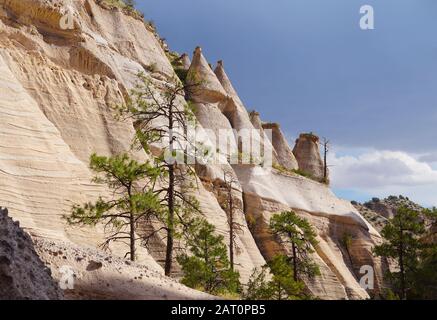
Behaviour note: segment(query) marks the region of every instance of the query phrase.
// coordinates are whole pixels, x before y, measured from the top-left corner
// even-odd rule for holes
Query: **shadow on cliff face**
[[[52,280],[50,269],[46,267],[37,254],[30,236],[19,227],[19,223],[12,220],[8,215],[8,210],[0,207],[0,300],[58,300],[63,298],[62,293],[53,279]]]

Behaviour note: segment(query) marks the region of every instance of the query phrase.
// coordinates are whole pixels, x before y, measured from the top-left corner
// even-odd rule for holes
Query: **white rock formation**
[[[68,290],[64,290],[64,297],[68,300],[165,300],[184,300],[188,299],[203,300],[216,299],[212,296],[186,287],[172,279],[164,276],[163,274],[147,264],[134,263],[116,256],[105,253],[90,247],[86,247],[60,241],[51,241],[46,239],[36,238],[35,243],[35,248],[46,264],[52,268],[54,277],[58,283],[66,282]],[[73,279],[65,278],[73,274]]]
[[[368,297],[366,291],[360,287],[357,277],[361,265],[372,265],[379,280],[382,275],[382,262],[372,256],[371,247],[381,241],[378,233],[358,212],[350,203],[339,199],[331,192],[327,186],[295,174],[284,174],[274,171],[269,172],[259,167],[243,165],[233,166],[244,191],[245,212],[257,244],[266,259],[270,259],[276,254],[284,249],[279,246],[268,230],[269,221],[272,215],[282,211],[293,210],[309,220],[317,231],[319,244],[315,249],[317,253],[314,257],[320,267],[322,275],[306,283],[314,295],[324,299],[363,299]],[[354,258],[352,266],[341,242],[345,234],[352,235],[353,239],[350,253]],[[376,283],[375,287],[379,289],[380,283]]]
[[[293,152],[297,160],[299,167],[299,169],[310,174],[314,178],[320,181],[324,180],[324,166],[323,162],[321,158],[319,146],[319,137],[311,133],[307,134],[300,134],[299,138],[297,139]]]
[[[217,103],[222,101],[226,98],[227,94],[206,60],[202,53],[202,49],[198,46],[194,51],[191,65],[187,77],[187,84],[194,86],[190,95],[190,99],[199,103]]]
[[[132,123],[114,121],[111,106],[121,103],[134,84],[139,71],[145,72],[158,84],[176,75],[160,41],[144,22],[115,9],[104,8],[94,0],[0,0],[0,205],[9,207],[9,212],[36,240],[41,258],[51,266],[56,277],[61,258],[50,253],[50,248],[63,248],[67,260],[85,274],[80,283],[84,297],[110,297],[131,298],[133,292],[142,298],[188,298],[202,298],[206,296],[158,276],[163,270],[145,248],[139,249],[139,267],[125,267],[119,257],[124,256],[125,247],[120,244],[113,246],[107,258],[114,257],[115,267],[96,259],[102,253],[92,252],[104,239],[102,228],[74,228],[66,225],[63,215],[69,214],[73,204],[91,200],[109,192],[104,187],[91,183],[92,174],[88,168],[88,158],[93,151],[107,156],[129,150],[134,132]],[[275,245],[265,227],[272,213],[292,208],[311,219],[321,238],[316,257],[323,269],[322,277],[309,287],[321,298],[364,298],[368,295],[359,288],[356,268],[363,262],[378,266],[378,262],[371,257],[370,247],[378,237],[354,209],[335,197],[327,187],[295,175],[285,176],[272,171],[265,176],[256,174],[261,168],[238,166],[232,167],[228,163],[199,165],[195,168],[202,183],[196,195],[200,201],[203,214],[223,235],[227,233],[227,219],[220,193],[215,186],[222,184],[224,171],[231,171],[240,181],[233,195],[241,205],[237,219],[244,226],[237,239],[240,250],[235,259],[244,283],[254,267],[262,266],[271,255],[270,247]],[[255,129],[242,102],[220,63],[214,73],[198,47],[195,52],[188,73],[188,83],[200,85],[189,95],[196,105],[199,125],[216,133],[223,129]],[[353,255],[355,262],[351,264],[338,243],[344,229],[355,235]],[[102,263],[103,267],[89,274],[84,271],[90,260],[73,262],[77,255],[82,254]],[[60,21],[65,14],[66,7],[72,10],[74,20],[73,29],[61,29]],[[149,280],[136,282],[130,287],[130,279],[146,268],[151,274]],[[223,157],[238,150],[237,136],[233,136],[234,150],[219,150]],[[251,232],[247,226],[246,217],[259,217]],[[119,278],[105,290],[106,283],[118,273]],[[266,144],[261,130],[255,140]],[[137,152],[134,157],[145,159],[145,153]],[[94,285],[99,289],[88,293],[87,288]],[[80,298],[81,292],[75,292],[72,298]]]
[[[296,159],[278,123],[263,123],[262,126],[263,130],[270,130],[271,134],[271,142],[273,146],[277,156],[277,160],[280,165],[286,169],[291,170],[298,169],[298,164]]]
[[[10,208],[10,214],[16,219],[34,236],[55,241],[73,242],[82,246],[96,246],[103,242],[103,231],[99,229],[69,227],[62,217],[69,213],[73,204],[87,201],[107,192],[103,187],[90,183],[92,175],[88,168],[88,159],[92,152],[109,155],[129,150],[134,131],[131,123],[114,121],[111,106],[123,102],[123,95],[135,82],[137,71],[145,71],[154,63],[159,71],[151,75],[161,80],[174,75],[172,68],[158,41],[142,22],[126,15],[119,11],[103,9],[92,0],[81,2],[68,2],[74,7],[78,21],[74,30],[62,30],[55,22],[61,17],[60,8],[54,1],[28,1],[27,5],[18,1],[0,1],[0,115],[0,203]],[[247,229],[240,237],[239,243],[243,251],[241,255],[241,265],[249,266],[241,274],[246,280],[252,268],[265,263]],[[201,189],[199,193],[204,213],[218,228],[219,232],[224,233],[226,229],[226,216],[211,192]],[[143,248],[139,253],[139,261],[147,265],[150,269],[162,272],[161,268]],[[125,246],[115,244],[111,253],[124,256]],[[21,17],[19,29],[11,27],[17,16]],[[145,155],[137,152],[136,158],[144,159]],[[216,177],[222,176],[223,171],[219,170]]]

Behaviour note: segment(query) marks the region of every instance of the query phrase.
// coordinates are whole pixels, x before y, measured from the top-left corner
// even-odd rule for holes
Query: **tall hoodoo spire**
[[[191,65],[188,71],[187,80],[187,85],[193,86],[190,98],[196,102],[215,103],[221,101],[226,98],[227,94],[209,65],[202,53],[202,49],[200,47],[196,47]]]
[[[311,133],[302,133],[296,141],[296,144],[293,150],[293,154],[294,154],[298,162],[300,169],[310,174],[315,178],[321,181],[324,179],[324,165],[320,154],[319,143],[319,137]]]
[[[280,165],[289,170],[298,169],[298,163],[280,127],[278,123],[263,123],[262,126],[264,130],[271,130],[271,140],[273,147],[276,152],[277,156],[277,160]]]
[[[228,96],[227,102],[224,106],[222,110],[231,123],[233,128],[239,130],[253,130],[255,128],[244,105],[235,89],[224,68],[223,60],[219,60],[214,72],[226,92]],[[273,153],[273,162],[276,163],[276,153],[270,141],[265,136],[260,125],[258,131],[252,131],[251,139],[254,144],[258,143],[264,147],[268,147]],[[258,155],[254,155],[255,157],[259,156],[261,157],[263,152]]]
[[[219,60],[215,69],[214,72],[224,89],[228,95],[234,99],[236,103],[243,105],[243,104],[231,82],[224,68],[224,64],[223,60]]]

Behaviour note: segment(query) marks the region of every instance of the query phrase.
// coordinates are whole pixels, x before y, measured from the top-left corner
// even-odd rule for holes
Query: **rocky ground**
[[[390,196],[384,199],[374,198],[362,204],[352,200],[352,203],[355,207],[361,214],[374,228],[380,232],[386,224],[389,219],[393,218],[396,214],[398,208],[402,207],[406,207],[415,210],[420,211],[424,208],[412,201],[407,197],[401,196]]]
[[[17,300],[28,299],[37,300],[62,299],[63,295],[57,284],[51,276],[51,272],[41,260],[35,250],[30,236],[21,229],[18,222],[14,222],[8,215],[6,209],[0,208],[0,300],[8,300],[12,299]]]
[[[389,220],[376,212],[359,203],[354,203],[354,206],[369,223],[379,232],[383,229],[387,222]]]
[[[188,288],[182,285],[175,280],[169,278],[147,266],[114,256],[94,248],[80,247],[67,242],[57,242],[35,237],[35,249],[44,261],[52,270],[53,276],[64,289],[65,298],[76,300],[87,299],[150,300],[210,299],[215,297]]]
[[[211,299],[215,297],[188,288],[145,265],[135,263],[104,252],[97,249],[80,247],[68,242],[54,241],[36,237],[32,239],[21,227],[8,216],[6,209],[0,209],[0,300],[17,300],[28,299],[32,300],[87,299],[148,300]]]

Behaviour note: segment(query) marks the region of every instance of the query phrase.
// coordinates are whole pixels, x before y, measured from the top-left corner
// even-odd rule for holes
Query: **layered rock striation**
[[[113,115],[113,107],[124,102],[126,95],[135,86],[138,72],[143,72],[151,79],[158,94],[161,86],[176,77],[168,52],[154,31],[143,21],[116,8],[109,8],[94,0],[0,0],[0,204],[8,206],[10,214],[34,237],[40,257],[49,265],[57,278],[61,262],[66,259],[82,276],[76,291],[67,293],[70,298],[131,298],[133,291],[140,298],[206,298],[202,294],[179,285],[162,276],[160,252],[164,251],[164,242],[160,239],[150,248],[138,248],[139,265],[126,267],[123,258],[126,249],[120,244],[114,244],[106,254],[96,249],[104,238],[103,228],[80,228],[68,226],[62,216],[70,214],[72,204],[90,201],[109,192],[105,187],[90,182],[93,176],[88,167],[89,156],[94,152],[108,156],[131,150],[135,129],[130,121],[117,121]],[[306,282],[312,293],[323,299],[361,299],[370,296],[359,285],[360,265],[369,264],[379,271],[383,264],[372,256],[371,247],[380,240],[378,233],[364,220],[355,208],[336,197],[325,185],[290,172],[281,173],[262,166],[265,148],[254,148],[256,144],[269,147],[273,162],[292,170],[298,168],[320,179],[323,166],[318,148],[318,140],[308,136],[301,136],[292,152],[279,127],[273,127],[272,142],[263,133],[265,127],[258,118],[251,118],[220,61],[213,71],[200,48],[196,48],[190,64],[189,56],[182,56],[180,63],[187,76],[186,83],[194,88],[185,95],[195,106],[198,129],[205,131],[206,138],[216,143],[222,129],[231,133],[227,136],[229,148],[215,149],[224,162],[195,164],[199,188],[195,192],[203,215],[227,238],[229,228],[224,199],[224,177],[226,172],[237,180],[232,194],[237,204],[236,218],[242,226],[237,235],[238,250],[235,261],[243,283],[247,281],[253,268],[262,266],[275,252],[284,251],[270,234],[267,227],[270,216],[282,210],[294,210],[310,220],[317,231],[320,243],[314,257],[321,267],[323,276]],[[230,155],[248,152],[253,156],[252,163],[242,164],[226,162]],[[74,21],[72,29],[62,28],[60,21],[66,14],[67,7]],[[353,235],[352,245],[347,252],[341,245],[341,238],[346,232]],[[240,142],[249,135],[253,143],[250,149],[244,149]],[[147,159],[144,152],[135,150],[134,157],[140,160]],[[181,96],[180,107],[188,102]],[[94,285],[99,290],[89,292]],[[135,288],[130,292],[132,280]],[[52,253],[61,251],[62,255]]]

